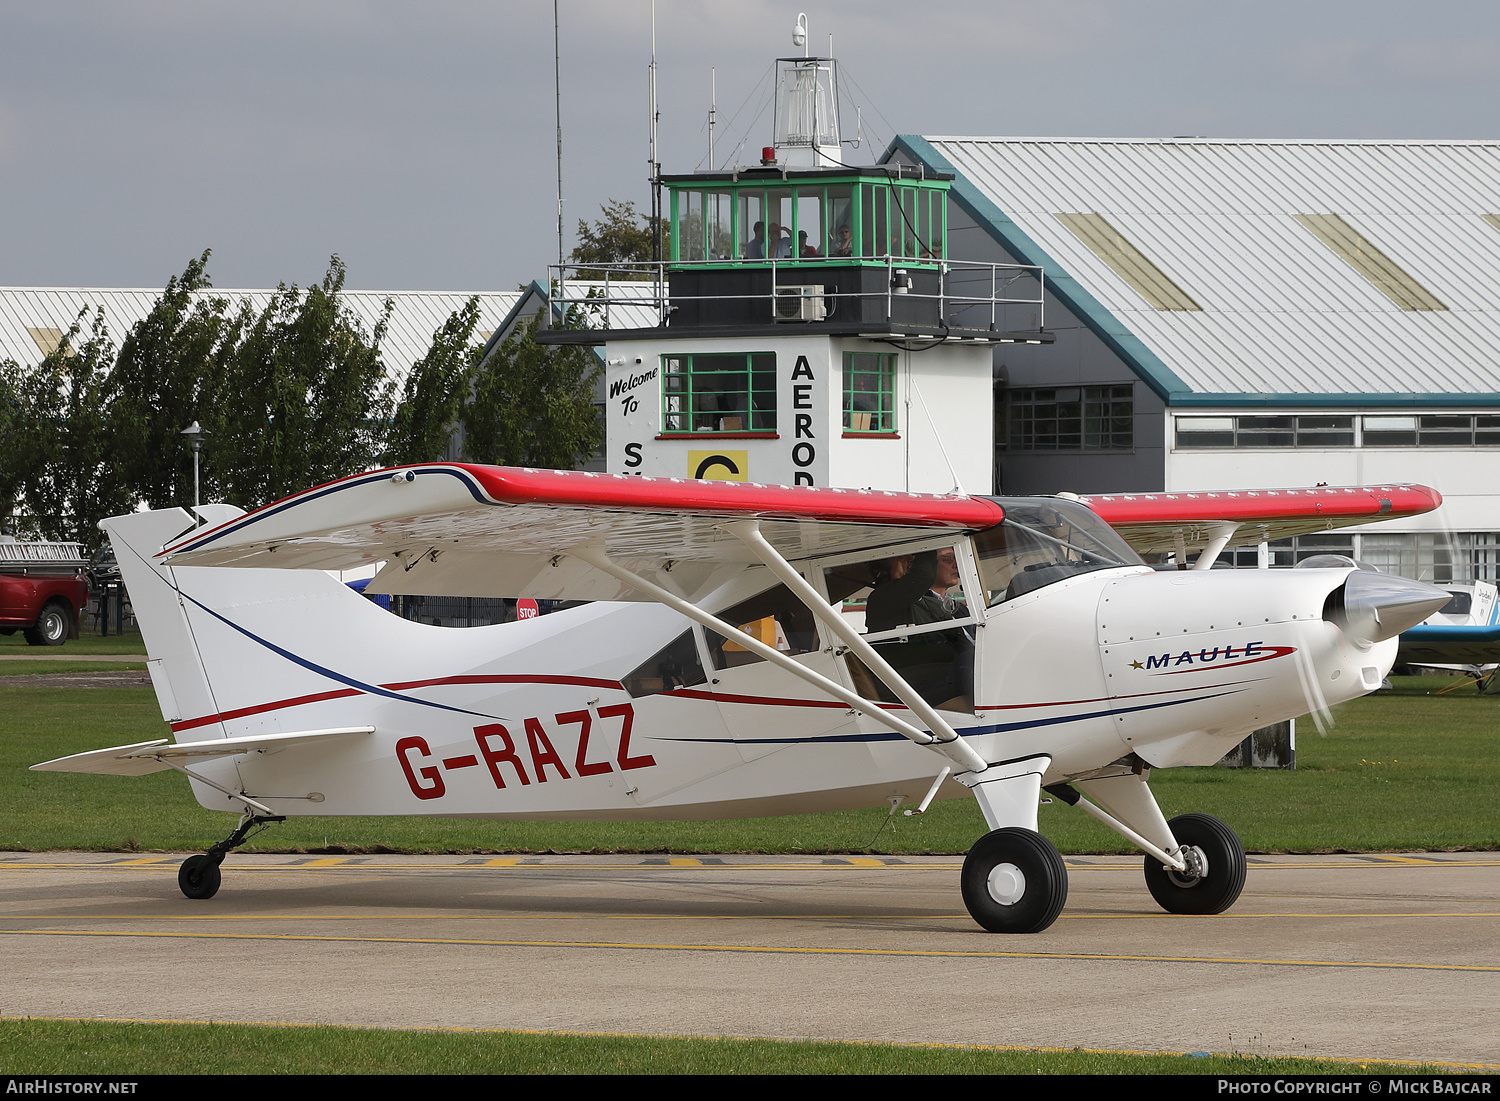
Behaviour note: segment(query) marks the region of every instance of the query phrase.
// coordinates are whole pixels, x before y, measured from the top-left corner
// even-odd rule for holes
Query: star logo
[[[1131,668],[1139,670],[1144,668],[1143,663],[1139,661],[1135,661],[1131,663]]]

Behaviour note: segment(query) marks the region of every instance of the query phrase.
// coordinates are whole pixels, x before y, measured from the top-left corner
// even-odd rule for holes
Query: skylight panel
[[[27,332],[44,356],[52,354],[63,341],[65,334],[62,329],[50,327],[28,327]]]
[[[1053,215],[1060,221],[1102,261],[1158,311],[1201,311],[1201,307],[1098,213],[1060,213]]]
[[[1400,308],[1407,311],[1444,311],[1448,308],[1408,275],[1388,257],[1337,214],[1295,215],[1299,222]]]

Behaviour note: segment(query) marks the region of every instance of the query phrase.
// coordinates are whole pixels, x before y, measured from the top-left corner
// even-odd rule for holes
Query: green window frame
[[[662,435],[702,435],[776,432],[776,357],[774,352],[669,354],[662,355]]]
[[[775,243],[764,240],[752,251],[753,223],[762,221],[768,237],[770,222],[777,221],[785,228],[792,259],[846,259],[837,254],[839,225],[851,225],[849,262],[886,262],[890,257],[907,264],[936,265],[948,254],[947,223],[948,188],[931,183],[870,181],[854,178],[820,181],[792,181],[775,185],[761,181],[694,186],[670,185],[668,255],[672,262],[741,264],[771,259],[765,252],[775,253]],[[801,233],[807,232],[806,246],[813,250],[803,257]]]
[[[895,432],[895,371],[897,355],[893,353],[845,352],[843,359],[843,430],[847,435],[890,434]]]

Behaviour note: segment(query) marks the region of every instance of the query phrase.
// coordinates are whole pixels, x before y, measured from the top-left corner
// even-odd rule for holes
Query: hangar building
[[[1500,560],[1500,161],[1500,143],[1476,141],[1115,140],[901,136],[884,157],[953,174],[948,234],[954,259],[1041,265],[1045,270],[1045,322],[1056,343],[996,347],[996,485],[1006,493],[1165,491],[1419,482],[1439,488],[1447,503],[1431,517],[1300,540],[1271,552],[1276,565],[1319,550],[1349,552],[1386,570],[1431,580],[1496,579]],[[1254,548],[1238,552],[1241,565],[1255,562]]]
[[[0,358],[31,367],[54,350],[73,324],[79,321],[85,339],[95,311],[102,308],[111,339],[119,346],[135,324],[146,316],[163,293],[162,289],[96,288],[9,288],[0,288]],[[425,292],[341,291],[338,298],[372,331],[389,299],[393,307],[381,354],[391,376],[400,383],[413,364],[425,357],[435,332],[473,296],[479,299],[480,314],[476,338],[490,340],[493,334],[505,335],[520,316],[534,312],[541,287],[533,286],[510,292]],[[219,290],[201,291],[200,298],[227,298],[233,308],[246,301],[256,313],[265,309],[275,290]]]

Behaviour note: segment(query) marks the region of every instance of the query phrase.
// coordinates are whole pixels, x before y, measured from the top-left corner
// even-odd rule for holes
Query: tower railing
[[[931,320],[924,326],[972,331],[1044,330],[1044,272],[1041,266],[889,256],[876,259],[840,257],[571,264],[548,266],[553,307],[546,321],[553,328],[641,329],[670,327],[686,313],[698,318],[705,310],[722,313],[728,306],[755,322],[883,321],[898,326],[913,313],[901,304],[927,303],[919,312]],[[1002,325],[1008,310],[1025,311],[1025,324]]]

